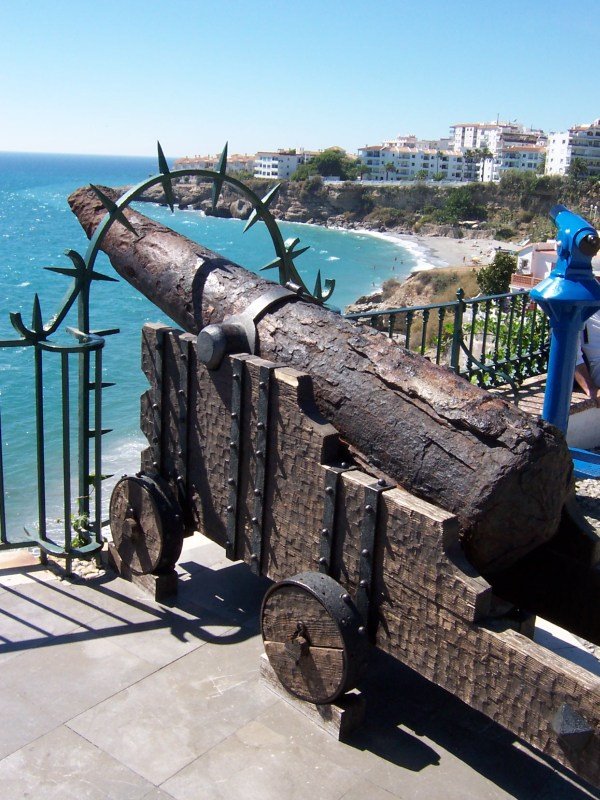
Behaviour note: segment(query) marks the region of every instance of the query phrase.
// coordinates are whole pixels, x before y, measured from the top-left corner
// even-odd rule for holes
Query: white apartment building
[[[540,130],[527,129],[517,123],[492,122],[488,123],[458,123],[451,128],[450,139],[422,140],[413,135],[401,136],[385,141],[380,145],[367,145],[358,151],[360,160],[371,170],[366,180],[383,181],[414,180],[417,174],[425,178],[452,182],[467,181],[499,181],[504,173],[509,169],[533,171],[539,170],[544,158],[547,136]],[[492,155],[482,160],[472,153],[476,150],[488,150]]]
[[[483,162],[482,180],[486,182],[498,182],[506,171],[510,170],[538,172],[543,163],[546,150],[545,146],[529,145],[500,146],[493,158],[486,158]]]
[[[586,164],[589,176],[600,175],[600,118],[588,124],[574,126],[565,132],[549,134],[545,171],[548,175],[566,175],[574,157],[580,159]]]
[[[289,179],[300,165],[308,162],[315,156],[314,152],[299,150],[280,150],[276,151],[258,151],[255,158],[254,177],[273,179]]]
[[[451,142],[449,138],[437,139],[419,139],[413,134],[408,135],[400,135],[394,138],[383,142],[383,147],[392,147],[428,150],[447,150],[451,149]]]
[[[369,168],[370,172],[365,176],[367,180],[380,181],[399,181],[414,180],[418,173],[428,179],[458,181],[462,180],[465,167],[465,160],[462,154],[446,149],[441,149],[430,146],[441,142],[417,140],[416,137],[408,136],[388,141],[381,145],[367,145],[363,148],[359,148],[358,153],[361,162]]]
[[[542,130],[528,129],[519,123],[497,122],[486,123],[457,123],[450,127],[451,140],[456,151],[488,148],[494,154],[501,146],[523,145],[527,144],[538,145],[544,145],[547,138]]]
[[[451,127],[451,136],[455,150],[466,154],[469,150],[488,150],[492,155],[478,162],[468,176],[469,179],[488,181],[499,181],[504,173],[510,169],[525,171],[535,171],[539,169],[544,157],[547,138],[543,131],[535,129],[527,129],[519,123],[497,122],[486,123],[458,123]]]
[[[450,137],[455,151],[463,152],[467,150],[480,149],[489,146],[488,138],[490,131],[497,127],[497,123],[457,123],[450,127]]]
[[[500,151],[507,148],[530,147],[546,147],[548,137],[542,130],[536,129],[530,129],[516,123],[500,123],[489,130],[486,137],[488,149],[495,155]]]

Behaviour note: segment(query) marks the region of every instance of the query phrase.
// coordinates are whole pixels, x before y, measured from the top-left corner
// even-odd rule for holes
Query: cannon
[[[283,290],[130,211],[126,214],[130,226],[111,226],[100,242],[118,272],[149,296],[185,329],[145,324],[142,333],[142,368],[150,385],[141,402],[141,427],[149,443],[142,455],[140,472],[118,481],[110,502],[113,559],[122,574],[157,587],[174,587],[174,567],[184,537],[198,530],[225,548],[226,554],[273,581],[262,603],[261,628],[267,657],[282,687],[302,701],[320,706],[337,701],[359,681],[373,646],[381,649],[482,712],[595,785],[600,785],[600,679],[531,641],[533,622],[538,612],[592,642],[600,643],[600,541],[580,516],[574,499],[569,454],[560,432],[392,344],[376,332],[359,330],[320,306],[305,301],[291,284]],[[69,201],[93,243],[106,208],[93,193],[80,189]]]

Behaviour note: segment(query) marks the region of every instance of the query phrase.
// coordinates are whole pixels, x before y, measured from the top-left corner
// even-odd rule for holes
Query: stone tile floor
[[[3,800],[71,798],[98,800],[272,800],[307,798],[318,800],[446,799],[451,800],[575,800],[600,796],[561,768],[539,757],[507,732],[391,659],[376,654],[361,688],[367,700],[366,722],[345,744],[336,741],[268,689],[259,679],[260,638],[257,618],[266,582],[251,575],[245,566],[225,561],[222,549],[199,536],[187,541],[180,565],[180,592],[175,602],[158,604],[110,572],[72,581],[65,580],[20,552],[0,560],[0,690],[2,718],[0,729],[0,796]]]

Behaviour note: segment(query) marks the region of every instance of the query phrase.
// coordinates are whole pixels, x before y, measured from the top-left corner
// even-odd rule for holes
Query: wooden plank
[[[319,570],[320,545],[325,503],[325,476],[322,464],[335,462],[341,457],[338,433],[320,414],[314,404],[311,379],[306,375],[290,368],[278,368],[274,371],[271,389],[271,411],[269,431],[268,478],[265,495],[263,574],[277,581],[307,569]]]
[[[165,337],[172,328],[158,323],[146,323],[142,329],[141,367],[149,383],[149,389],[142,395],[140,405],[140,417],[141,429],[148,440],[150,446],[142,452],[141,463],[142,470],[150,474],[159,474],[162,467],[162,414],[163,392],[163,345]]]
[[[337,625],[316,598],[303,589],[293,585],[284,585],[270,595],[265,605],[262,621],[263,635],[266,639],[275,642],[284,642],[289,641],[296,630],[297,622],[303,622],[310,635],[310,644],[316,647],[343,649],[343,641]]]
[[[178,590],[178,576],[174,569],[166,573],[159,575],[148,574],[140,575],[133,573],[122,560],[119,555],[117,548],[111,543],[108,544],[108,559],[109,565],[124,579],[132,583],[157,602],[161,602],[176,595]]]
[[[377,482],[373,476],[359,470],[355,470],[342,474],[338,487],[337,509],[331,575],[352,593],[355,593],[359,583],[360,567],[360,552],[361,530],[364,513],[364,487],[372,485]]]
[[[492,593],[491,587],[472,567],[463,554],[458,537],[459,527],[455,516],[413,496],[399,487],[383,493],[377,537],[375,596],[381,598],[380,615],[384,622],[388,600],[393,600],[386,576],[393,575],[398,584],[429,598],[468,622],[485,618],[490,612]]]
[[[304,699],[324,699],[335,694],[339,689],[343,681],[344,667],[344,652],[339,649],[308,646],[304,652],[296,658],[284,643],[265,640],[264,645],[267,656],[280,682],[290,691]]]
[[[244,373],[242,391],[242,408],[240,454],[240,471],[237,515],[238,537],[238,548],[237,557],[254,567],[256,560],[252,558],[254,551],[255,525],[252,521],[255,514],[256,491],[264,493],[264,486],[256,483],[258,461],[262,459],[261,470],[268,472],[271,468],[271,451],[269,447],[266,453],[257,455],[256,443],[257,433],[259,399],[261,375],[261,368],[265,367],[272,371],[275,365],[258,357],[247,355],[236,356],[244,362]],[[264,523],[264,516],[257,522],[262,529]]]
[[[184,512],[186,535],[194,533],[194,527],[186,510],[189,506],[187,483],[188,445],[188,408],[189,382],[188,377],[189,351],[196,338],[180,331],[170,330],[163,335],[163,359],[161,423],[162,431],[162,453],[161,474],[170,484],[174,495]]]
[[[392,576],[388,575],[390,593],[395,599],[386,612],[386,626],[379,629],[377,645],[436,684],[443,687],[538,749],[571,769],[594,785],[600,785],[600,679],[512,630],[500,631],[478,625],[469,625],[432,601],[409,590],[399,582],[392,586]],[[557,735],[552,726],[557,714],[565,704],[586,720],[592,730],[591,738],[583,750],[577,751]]]
[[[226,524],[229,489],[229,475],[231,414],[231,362],[226,358],[218,369],[210,371],[198,362],[194,346],[189,349],[189,378],[188,401],[189,409],[188,438],[188,468],[187,477],[190,525],[224,547],[227,536]]]

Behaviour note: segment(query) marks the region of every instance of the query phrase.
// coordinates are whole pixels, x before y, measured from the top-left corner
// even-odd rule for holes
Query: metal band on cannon
[[[284,300],[299,299],[298,293],[282,286],[277,286],[262,295],[251,303],[249,307],[241,314],[225,317],[221,324],[213,324],[206,326],[197,336],[197,352],[199,360],[210,369],[216,369],[221,363],[225,355],[236,353],[247,353],[254,354],[256,350],[256,323],[270,308]]]

